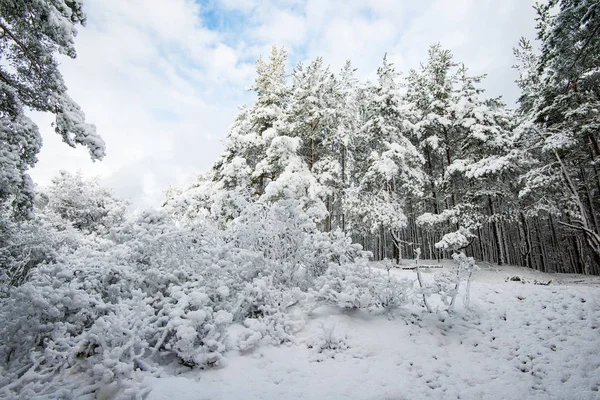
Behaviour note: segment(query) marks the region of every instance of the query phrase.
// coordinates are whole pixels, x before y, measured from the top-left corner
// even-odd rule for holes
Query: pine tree
[[[37,126],[25,115],[24,108],[53,113],[56,117],[54,126],[57,133],[61,135],[64,142],[71,146],[80,145],[87,147],[93,160],[99,160],[104,157],[105,147],[94,126],[86,123],[84,115],[80,108],[69,96],[55,57],[56,52],[75,59],[74,41],[77,24],[85,25],[85,16],[81,1],[55,2],[46,0],[1,0],[0,5],[0,56],[2,61],[0,67],[0,201],[2,207],[10,205],[14,216],[27,216],[31,210],[34,195],[32,183],[26,171],[35,164],[42,142]]]
[[[558,223],[578,232],[585,240],[594,257],[593,264],[600,265],[600,182],[599,178],[600,149],[598,142],[598,133],[600,126],[600,93],[598,89],[600,77],[600,9],[597,1],[550,0],[547,4],[538,5],[538,38],[542,44],[539,58],[534,56],[530,46],[524,41],[516,52],[520,59],[521,77],[519,83],[523,91],[520,110],[522,117],[522,146],[532,160],[532,167],[524,176],[525,186],[521,194],[531,196],[531,202],[547,208],[553,214],[566,217]],[[579,255],[581,264],[591,265]],[[536,75],[529,72],[536,66]],[[542,145],[533,145],[536,141]]]
[[[440,257],[435,248],[456,250],[471,244],[483,225],[489,225],[494,233],[493,238],[480,237],[480,241],[493,241],[497,249],[497,261],[503,264],[506,260],[499,221],[509,218],[509,199],[514,193],[506,176],[515,173],[510,163],[513,157],[510,115],[499,99],[485,99],[479,84],[485,76],[470,76],[464,64],[456,63],[450,51],[442,49],[438,43],[430,47],[428,63],[418,71],[411,71],[408,80],[409,85],[406,98],[416,112],[412,140],[424,155],[427,180],[424,199],[414,199],[411,209],[416,217],[415,223],[422,228],[412,227],[412,239],[421,241],[428,257]],[[450,247],[450,237],[455,243]],[[437,240],[447,234],[441,242]]]
[[[335,200],[333,217],[339,226],[345,233],[348,210],[348,189],[355,184],[355,172],[357,168],[356,156],[360,151],[360,139],[361,111],[362,99],[358,81],[355,75],[356,71],[348,59],[338,76],[338,98],[336,114],[337,118],[337,123],[332,136],[332,154],[337,155],[339,166],[339,180],[330,184],[333,188]]]
[[[355,159],[357,163],[355,171],[356,186],[348,189],[352,232],[359,234],[363,233],[380,234],[385,241],[385,232],[396,232],[406,226],[407,220],[404,210],[404,199],[410,194],[420,193],[423,179],[422,167],[423,159],[415,147],[407,137],[406,112],[400,96],[397,74],[392,64],[384,57],[383,64],[377,71],[378,81],[365,89],[364,118],[357,140],[361,143],[356,146]]]
[[[292,73],[293,81],[291,89],[292,94],[288,114],[290,134],[303,140],[300,152],[312,174],[319,183],[323,191],[322,195],[328,214],[323,229],[330,232],[333,228],[334,212],[341,212],[341,209],[336,210],[334,206],[340,197],[343,189],[342,162],[340,151],[340,140],[337,136],[342,110],[342,94],[337,80],[328,68],[324,68],[322,59],[318,58],[305,68],[300,62]]]
[[[441,187],[444,174],[444,166],[448,166],[451,161],[452,153],[451,140],[457,139],[450,137],[450,130],[452,123],[449,117],[453,86],[456,79],[451,69],[456,65],[453,61],[451,52],[441,48],[440,44],[434,44],[429,49],[428,63],[422,67],[420,72],[412,71],[408,79],[409,84],[408,101],[415,105],[419,114],[414,133],[414,140],[425,156],[425,168],[428,182],[426,190],[429,198],[428,211],[439,214],[444,207],[445,199]]]

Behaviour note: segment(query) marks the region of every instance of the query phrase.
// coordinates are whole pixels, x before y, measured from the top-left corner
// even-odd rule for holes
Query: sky
[[[254,62],[260,56],[268,57],[272,45],[284,45],[289,54],[289,70],[299,61],[309,62],[320,56],[334,70],[339,70],[347,59],[351,60],[362,80],[373,77],[385,54],[400,72],[406,73],[426,61],[428,47],[435,42],[452,51],[457,62],[463,62],[473,75],[488,74],[482,85],[490,97],[502,96],[507,104],[513,106],[518,95],[512,50],[521,36],[535,39],[534,0],[372,0],[366,1],[348,0],[83,0],[88,19],[86,26],[78,28],[76,59],[60,58],[60,67],[72,97],[81,105],[89,122],[94,123],[107,145],[107,155],[102,162],[92,162],[85,148],[69,148],[53,131],[51,114],[32,113],[32,117],[40,128],[44,141],[37,165],[31,172],[34,182],[46,186],[60,170],[81,171],[85,177],[99,177],[101,183],[139,208],[160,206],[165,188],[193,181],[195,175],[208,170],[222,151],[226,134],[239,106],[253,102],[253,94],[247,90],[255,76]]]

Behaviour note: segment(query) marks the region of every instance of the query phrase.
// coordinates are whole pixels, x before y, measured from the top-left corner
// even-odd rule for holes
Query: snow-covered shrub
[[[367,259],[361,259],[356,262],[331,266],[325,274],[316,281],[315,288],[318,300],[327,302],[343,308],[365,308],[370,309],[402,306],[407,303],[411,295],[412,281],[396,278],[390,274],[371,268],[367,263]]]
[[[113,195],[111,191],[99,185],[97,180],[85,180],[80,173],[72,174],[62,170],[59,175],[53,179],[50,186],[41,190],[36,199],[36,208],[48,216],[53,214],[80,231],[87,233],[95,233],[101,235],[106,235],[112,227],[118,226],[123,222],[127,203]]]
[[[217,366],[221,363],[225,347],[224,340],[227,328],[233,320],[233,315],[224,309],[220,309],[219,297],[227,297],[229,290],[224,286],[217,292],[213,292],[204,286],[202,282],[188,282],[181,286],[175,286],[171,287],[168,294],[172,300],[165,302],[159,315],[165,316],[166,324],[162,341],[159,346],[176,354],[184,365],[193,366]]]
[[[380,279],[376,281],[377,285],[375,294],[381,306],[387,308],[399,307],[408,303],[413,295],[413,281],[406,279],[398,279],[391,275],[390,270],[392,267],[392,260],[386,260],[386,275],[380,273]]]
[[[39,221],[23,221],[15,223],[6,219],[0,228],[0,236],[2,236],[0,247],[0,293],[4,293],[10,286],[17,286],[26,281],[32,268],[44,262],[54,259],[56,254],[54,237],[47,231],[41,227]]]
[[[408,284],[368,268],[366,254],[342,232],[321,233],[297,201],[282,199],[271,204],[255,203],[245,208],[238,217],[228,223],[203,219],[181,223],[165,210],[139,212],[105,232],[78,230],[56,218],[56,213],[40,214],[46,230],[54,239],[74,234],[80,239],[66,251],[56,251],[51,258],[35,264],[28,282],[10,289],[0,301],[0,319],[7,322],[0,327],[0,394],[9,397],[25,392],[29,397],[56,395],[67,388],[82,396],[102,390],[135,393],[137,370],[153,371],[163,364],[174,362],[191,367],[207,368],[225,365],[225,353],[231,349],[248,350],[262,342],[280,344],[294,340],[294,335],[305,323],[295,313],[308,295],[345,307],[393,307],[407,302]],[[62,242],[54,240],[49,248],[60,247]]]
[[[308,339],[306,344],[308,348],[313,350],[314,354],[314,360],[320,362],[327,358],[335,358],[336,355],[350,348],[347,342],[348,338],[347,334],[343,334],[337,330],[335,323],[327,324],[321,323],[320,327],[321,329],[320,334],[314,336]]]
[[[472,273],[479,269],[472,257],[467,257],[463,252],[457,253],[456,252],[452,255],[456,265],[452,271],[444,271],[434,275],[434,282],[431,288],[431,292],[437,294],[446,308],[448,312],[452,312],[454,309],[461,282],[467,280],[467,287],[465,292],[464,303],[465,307],[469,308],[470,298],[470,289]]]
[[[240,350],[247,350],[251,348],[263,339],[270,343],[278,345],[293,340],[293,335],[304,326],[304,321],[296,317],[290,312],[290,308],[301,302],[305,298],[305,294],[298,289],[286,290],[274,290],[271,282],[267,279],[261,278],[246,284],[244,290],[238,297],[237,305],[234,311],[236,315],[243,317],[244,330],[239,337],[237,345]]]
[[[236,281],[230,286],[211,287],[201,280],[187,283],[180,286],[173,286],[158,313],[159,317],[164,317],[165,325],[160,342],[156,344],[163,354],[170,352],[184,365],[206,367],[221,366],[224,361],[224,354],[227,348],[228,329],[233,322],[242,324],[246,327],[233,346],[243,350],[249,349],[264,338],[269,338],[271,342],[279,344],[289,340],[299,327],[285,312],[280,291],[267,284],[265,280],[257,278],[249,282]]]
[[[66,254],[91,241],[83,237],[72,228],[64,228],[59,230],[42,215],[29,219],[18,221],[12,219],[4,213],[0,211],[0,296],[6,292],[10,286],[17,286],[27,281],[31,270],[42,263],[52,262],[61,254]]]
[[[452,301],[456,296],[458,292],[458,282],[459,284],[458,276],[455,272],[447,271],[443,271],[433,274],[433,281],[429,289],[429,295],[433,294],[437,294],[442,302],[446,309],[451,305]]]
[[[346,263],[363,256],[359,246],[352,244],[350,238],[340,232],[325,233],[318,230],[316,225],[295,200],[281,200],[272,204],[258,203],[253,204],[246,209],[239,218],[233,221],[227,233],[236,246],[263,254],[265,261],[273,276],[274,284],[290,287],[299,287],[305,290],[311,287],[314,278],[323,275],[331,264],[337,264]]]
[[[65,384],[65,377],[81,372],[80,386],[94,392],[99,386],[125,388],[133,381],[137,369],[152,370],[162,363],[175,360],[184,365],[206,367],[223,365],[229,327],[234,323],[245,326],[234,347],[247,350],[262,340],[279,344],[290,340],[303,323],[289,314],[289,309],[303,299],[303,292],[283,284],[277,277],[277,258],[266,258],[264,252],[237,247],[245,240],[235,240],[240,231],[221,231],[207,223],[192,227],[180,228],[164,212],[142,212],[112,232],[113,245],[109,247],[97,242],[80,247],[34,269],[29,282],[11,289],[1,303],[0,318],[6,322],[0,329],[0,350],[2,374],[0,392],[9,397],[20,392],[41,395],[54,393]],[[290,244],[278,243],[282,248]]]
[[[458,292],[458,288],[461,280],[467,279],[467,285],[464,298],[464,305],[468,308],[470,304],[470,290],[472,279],[472,274],[476,271],[480,269],[478,265],[476,265],[473,257],[468,257],[462,252],[453,254],[453,258],[457,264],[456,271],[458,282],[456,286],[456,292],[451,302],[449,310],[451,311],[455,303],[455,299]]]
[[[22,390],[32,393],[51,392],[61,384],[52,382],[56,375],[68,368],[79,369],[82,348],[94,349],[88,353],[98,359],[96,347],[107,350],[99,345],[109,343],[115,334],[109,330],[99,329],[100,334],[91,345],[86,335],[91,334],[95,325],[103,322],[102,317],[113,314],[123,319],[122,310],[116,308],[118,303],[130,297],[136,285],[128,274],[128,266],[107,265],[108,255],[85,248],[72,255],[51,265],[43,265],[34,271],[29,282],[11,289],[9,297],[3,300],[0,314],[5,323],[0,329],[3,376],[0,387],[12,382],[2,389],[6,395],[9,388],[18,392]],[[113,329],[121,325],[112,324]]]
[[[0,294],[5,294],[9,286],[17,286],[26,282],[32,270],[43,263],[52,263],[61,255],[69,254],[82,246],[100,247],[111,245],[96,234],[105,235],[112,228],[119,226],[123,218],[126,204],[112,195],[109,191],[100,187],[96,182],[83,180],[81,176],[62,172],[60,176],[54,179],[53,185],[46,189],[37,191],[35,199],[35,215],[31,215],[29,219],[16,219],[3,209],[0,214]],[[93,233],[95,235],[82,235],[81,233]]]
[[[430,284],[424,284],[421,277],[418,278],[421,282],[420,286],[417,290],[417,294],[422,297],[425,306],[429,312],[433,311],[432,307],[429,305],[428,298],[433,295],[438,296],[448,312],[453,312],[456,302],[456,298],[459,292],[460,285],[463,280],[467,280],[467,287],[465,292],[464,303],[465,307],[469,308],[471,279],[473,272],[479,269],[472,257],[467,257],[463,252],[457,253],[452,254],[457,265],[450,271],[445,271],[439,272],[433,275],[433,282]]]

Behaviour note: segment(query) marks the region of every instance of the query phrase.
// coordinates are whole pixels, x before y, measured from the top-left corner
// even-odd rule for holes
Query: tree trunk
[[[488,195],[488,202],[490,210],[490,214],[492,219],[492,224],[494,240],[497,249],[498,255],[498,264],[501,265],[505,264],[505,258],[503,246],[501,242],[501,235],[499,231],[498,224],[495,216],[495,212],[492,198]]]
[[[532,247],[530,231],[529,226],[526,220],[525,215],[521,211],[520,216],[523,229],[523,234],[525,242],[526,249],[525,258],[526,262],[526,266],[530,268],[534,268],[532,257]]]

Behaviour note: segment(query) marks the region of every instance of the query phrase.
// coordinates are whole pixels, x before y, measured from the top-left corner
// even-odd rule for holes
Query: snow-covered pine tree
[[[538,5],[538,36],[541,46],[541,53],[537,57],[528,42],[523,41],[516,53],[519,59],[520,78],[518,82],[523,92],[520,102],[521,128],[521,148],[532,164],[523,178],[525,185],[520,195],[537,209],[544,212],[552,229],[551,241],[546,247],[556,248],[563,234],[572,245],[568,259],[563,259],[565,252],[548,253],[547,248],[540,249],[541,263],[574,264],[575,270],[599,273],[600,257],[600,184],[599,175],[600,151],[598,141],[600,98],[598,90],[600,59],[598,55],[600,47],[600,10],[597,1],[552,0],[547,3]],[[580,240],[587,244],[581,247]]]
[[[519,77],[516,82],[521,90],[521,95],[518,100],[519,106],[516,113],[518,124],[515,134],[515,146],[518,156],[516,160],[519,168],[518,191],[514,201],[519,203],[520,252],[524,255],[524,264],[533,268],[543,270],[555,268],[562,271],[570,271],[573,259],[577,265],[580,256],[572,257],[572,251],[581,247],[582,243],[577,243],[566,251],[558,246],[559,228],[554,220],[562,217],[562,202],[565,197],[561,181],[561,174],[556,168],[554,156],[545,151],[543,137],[534,123],[536,111],[539,107],[543,88],[543,76],[539,74],[539,57],[529,40],[522,37],[518,45],[513,49],[517,63],[514,67],[519,71]],[[578,242],[574,236],[560,240],[573,245],[573,241]],[[570,254],[566,260],[561,259],[563,253]],[[552,235],[543,234],[550,231]],[[579,269],[576,264],[575,269]]]
[[[287,54],[284,48],[273,46],[267,63],[260,56],[256,63],[257,76],[250,90],[256,92],[256,100],[251,107],[242,106],[227,133],[225,151],[215,163],[210,174],[198,177],[198,181],[183,190],[175,190],[167,201],[174,208],[173,212],[186,214],[190,217],[205,215],[225,223],[238,216],[245,205],[261,198],[265,192],[265,187],[281,173],[283,166],[271,163],[277,150],[271,149],[272,158],[268,160],[267,153],[275,141],[275,147],[281,148],[279,136],[283,135],[283,130],[286,126],[285,118],[289,100],[289,89],[286,84],[286,72]]]
[[[250,118],[256,142],[257,151],[253,155],[258,159],[251,161],[251,173],[252,184],[259,196],[263,194],[265,188],[270,181],[274,180],[278,172],[276,166],[271,165],[263,158],[274,139],[281,134],[280,130],[285,127],[285,111],[289,98],[289,89],[286,84],[286,73],[287,53],[283,48],[279,49],[274,45],[268,63],[259,58],[256,63],[257,77],[254,85],[251,89],[257,93],[256,101],[250,111]]]
[[[27,217],[32,209],[34,194],[32,182],[26,171],[35,164],[42,142],[37,126],[25,114],[25,107],[38,111],[49,112],[55,115],[55,131],[62,136],[64,142],[71,146],[80,145],[87,147],[93,160],[101,160],[105,153],[105,144],[96,132],[95,126],[86,123],[82,109],[67,95],[67,88],[58,69],[57,53],[75,58],[74,38],[77,24],[85,25],[85,15],[81,1],[58,2],[43,0],[36,1],[22,0],[1,0],[0,5],[0,133],[0,207],[10,207],[15,217]]]
[[[377,71],[377,82],[367,86],[364,92],[363,119],[362,126],[357,137],[356,153],[354,157],[356,163],[354,171],[356,186],[348,188],[348,201],[349,227],[354,235],[368,234],[377,235],[381,244],[379,257],[385,256],[385,248],[386,238],[406,226],[407,220],[404,210],[405,198],[410,194],[419,195],[423,184],[422,157],[407,137],[408,119],[399,91],[398,75],[390,62],[384,57],[382,66]]]
[[[416,112],[416,120],[411,138],[421,151],[425,159],[426,184],[424,191],[426,196],[411,203],[411,209],[416,217],[415,224],[403,233],[403,241],[410,243],[418,242],[424,250],[426,258],[436,258],[441,256],[437,249],[445,249],[447,240],[438,241],[445,234],[455,239],[460,236],[464,247],[472,243],[475,231],[480,236],[478,257],[485,258],[482,242],[494,244],[494,249],[487,254],[494,252],[494,262],[506,262],[506,253],[499,221],[501,213],[499,209],[510,203],[502,199],[511,195],[509,183],[504,176],[511,168],[511,127],[508,113],[499,99],[484,99],[482,89],[477,86],[484,77],[469,75],[465,66],[455,62],[450,51],[442,49],[438,43],[430,46],[428,63],[418,71],[411,71],[408,81],[407,101]],[[482,232],[482,224],[488,224]]]
[[[339,97],[337,115],[338,119],[333,138],[333,153],[337,154],[340,168],[340,181],[333,184],[335,193],[342,192],[335,195],[334,211],[332,217],[336,221],[335,226],[340,227],[345,233],[346,229],[347,200],[346,196],[348,188],[355,184],[354,177],[357,163],[354,156],[359,152],[360,141],[359,130],[361,123],[362,92],[359,88],[359,82],[355,75],[356,70],[348,59],[340,72],[338,78]]]
[[[251,108],[242,107],[227,134],[225,153],[220,158],[214,166],[215,180],[221,182],[224,188],[232,188],[250,184],[251,194],[254,199],[262,195],[267,184],[276,176],[270,165],[265,164],[263,158],[273,139],[279,135],[278,129],[284,125],[285,111],[289,98],[289,89],[286,85],[286,72],[287,54],[285,50],[273,46],[267,63],[260,56],[256,63],[257,76],[254,83],[250,88],[257,95],[254,103]]]
[[[257,201],[272,202],[284,199],[293,199],[301,204],[301,208],[316,222],[324,220],[327,215],[322,186],[311,170],[316,160],[326,129],[320,125],[320,115],[325,115],[319,96],[328,91],[327,85],[317,83],[322,76],[333,82],[333,77],[323,74],[320,60],[314,63],[306,75],[306,81],[295,78],[297,93],[292,99],[290,87],[286,86],[286,71],[287,54],[283,48],[273,47],[268,64],[259,58],[256,65],[257,76],[251,89],[258,94],[251,108],[242,107],[227,135],[226,150],[214,166],[211,178],[204,177],[187,190],[200,196],[205,211],[201,213],[225,223],[237,217],[247,203]],[[181,204],[181,197],[187,197],[189,193],[180,192],[167,202]],[[183,206],[197,208],[197,204]],[[295,69],[300,76],[301,67]],[[309,121],[303,126],[299,121]],[[190,211],[198,216],[197,211]]]
[[[468,76],[466,66],[462,63],[458,70],[458,78],[450,111],[453,136],[458,139],[454,144],[454,157],[447,152],[448,166],[445,173],[444,182],[451,194],[450,198],[457,224],[457,233],[466,234],[466,239],[474,239],[473,233],[483,236],[482,225],[486,225],[491,229],[497,257],[497,262],[501,264],[512,261],[505,250],[504,235],[502,235],[502,222],[510,219],[514,190],[510,190],[514,183],[515,172],[514,163],[516,155],[512,150],[513,144],[511,114],[500,99],[483,99],[483,90],[476,85],[484,78],[479,76]],[[482,240],[488,240],[488,237],[481,237],[474,246],[482,246]]]
[[[328,215],[324,222],[324,230],[331,231],[333,227],[334,202],[336,203],[340,194],[342,178],[342,172],[340,154],[335,151],[339,144],[335,134],[339,121],[341,93],[338,88],[338,83],[328,67],[323,67],[323,62],[320,57],[309,64],[305,69],[301,62],[295,67],[292,76],[291,97],[287,117],[291,136],[301,139],[302,143],[299,152],[311,173],[323,189],[322,198],[325,203]]]
[[[428,51],[428,62],[421,66],[420,70],[411,70],[407,78],[408,88],[406,96],[406,101],[414,111],[413,116],[414,127],[411,131],[411,139],[425,159],[424,169],[426,178],[423,197],[419,201],[411,202],[411,210],[413,215],[418,216],[424,213],[439,215],[445,208],[451,208],[449,201],[451,194],[443,187],[443,181],[445,169],[452,154],[451,140],[459,139],[450,137],[450,130],[452,123],[449,117],[452,98],[452,92],[456,79],[453,69],[456,65],[449,50],[444,50],[439,43],[431,46]],[[439,256],[433,247],[432,240],[434,236],[441,236],[442,231],[429,229],[423,232],[417,232],[417,227],[413,227],[410,239],[404,239],[410,243],[418,242],[426,258],[435,258]],[[406,249],[410,253],[415,249]]]

